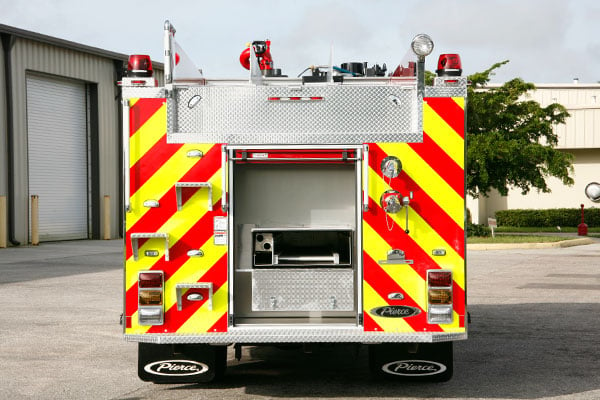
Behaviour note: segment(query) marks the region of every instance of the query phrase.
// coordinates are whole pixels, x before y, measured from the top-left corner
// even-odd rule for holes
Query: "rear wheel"
[[[450,380],[453,374],[453,342],[443,342],[441,343],[422,343],[418,344],[400,343],[373,345],[369,345],[369,364],[371,372],[377,378],[412,381],[443,382]]]

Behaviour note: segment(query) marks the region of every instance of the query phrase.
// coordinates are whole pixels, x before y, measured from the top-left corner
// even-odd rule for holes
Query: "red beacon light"
[[[440,54],[438,61],[438,68],[436,72],[438,76],[461,76],[462,72],[462,67],[461,60],[459,54]]]
[[[128,62],[127,69],[127,77],[152,77],[153,73],[152,63],[149,55],[130,55]]]

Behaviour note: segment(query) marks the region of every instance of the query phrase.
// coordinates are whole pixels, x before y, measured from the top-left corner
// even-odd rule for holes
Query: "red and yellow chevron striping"
[[[168,144],[166,138],[166,108],[164,99],[144,99],[130,99],[130,194],[131,211],[126,214],[125,320],[126,324],[126,334],[163,333],[192,334],[227,331],[228,286],[227,281],[227,246],[213,243],[214,217],[225,215],[220,208],[221,178],[221,145]],[[164,296],[165,324],[148,326],[138,324],[138,272],[147,270],[163,271],[165,275]],[[134,259],[131,234],[167,233],[169,260],[165,260],[165,238],[139,239],[138,260]],[[207,288],[184,288],[180,311],[177,305],[176,284],[194,284],[199,282],[212,284],[212,299]],[[203,301],[187,301],[187,295],[193,292],[202,295]],[[189,250],[202,250],[203,257],[194,257],[187,255]],[[203,157],[187,156],[192,149],[202,151]],[[158,207],[148,207],[143,204],[149,200],[158,202]],[[198,185],[184,185],[176,189],[176,183],[193,183]],[[178,190],[181,197],[179,208],[177,199]]]
[[[369,173],[369,211],[363,214],[364,324],[365,331],[394,332],[463,332],[465,328],[465,262],[464,157],[465,153],[464,134],[464,98],[425,98],[423,118],[424,138],[423,143],[388,143],[370,144]],[[427,272],[431,269],[452,270],[454,319],[451,324],[430,324],[427,320]],[[408,226],[406,226],[404,210],[396,214],[386,214],[379,203],[381,195],[388,190],[396,190],[403,196],[413,195],[408,211]],[[403,318],[391,318],[379,315],[371,311],[379,307],[400,305],[410,307],[415,310],[415,316]],[[396,156],[402,163],[402,171],[398,177],[390,178],[383,175],[381,166],[383,159],[389,156]],[[412,260],[412,264],[390,264],[380,263],[391,249],[399,249],[405,252],[407,259]],[[435,249],[444,249],[445,256],[434,256]],[[391,293],[400,293],[403,299],[394,299]]]
[[[451,333],[465,331],[464,144],[464,98],[426,98],[424,106],[424,138],[422,143],[370,143],[369,169],[369,210],[363,214],[363,302],[365,331],[395,333],[432,332]],[[166,115],[164,99],[135,99],[131,101],[130,172],[131,211],[126,214],[126,236],[125,313],[127,334],[163,333],[196,334],[227,331],[228,287],[226,245],[214,244],[214,217],[225,216],[219,207],[221,188],[221,144],[168,144],[166,140]],[[146,270],[164,271],[165,277],[164,305],[165,324],[148,326],[138,324],[138,297],[137,274]],[[433,269],[452,270],[453,322],[448,324],[432,324],[428,322],[427,271]],[[387,214],[379,203],[381,195],[388,190],[396,190],[406,197],[412,192],[412,199],[408,208],[408,227],[404,217],[404,210],[396,214]],[[194,292],[202,295],[202,301],[189,302],[184,294],[179,308],[175,285],[182,284],[211,283],[212,297],[206,287],[183,289],[185,295]],[[404,306],[415,311],[413,316],[402,318],[389,318],[373,311],[385,306]],[[393,155],[402,161],[402,170],[399,176],[392,178],[384,176],[381,166],[384,159]],[[164,237],[139,239],[138,259],[134,259],[131,234],[167,234],[169,256],[167,261]],[[381,264],[390,249],[401,249],[413,263],[399,264]],[[189,257],[189,250],[202,250],[204,257]],[[190,150],[202,151],[203,157],[188,157]],[[144,206],[148,199],[157,202],[159,207]],[[195,185],[176,188],[176,183],[197,183]],[[434,250],[444,250],[445,256],[435,255]]]

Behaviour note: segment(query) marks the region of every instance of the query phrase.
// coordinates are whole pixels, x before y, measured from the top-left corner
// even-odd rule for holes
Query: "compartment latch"
[[[405,258],[405,252],[399,249],[393,249],[388,251],[386,260],[381,260],[380,259],[379,264],[413,264],[414,260],[409,260]]]

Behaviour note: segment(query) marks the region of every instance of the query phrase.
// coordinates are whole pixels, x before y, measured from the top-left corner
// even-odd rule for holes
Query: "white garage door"
[[[88,189],[86,92],[85,85],[81,83],[28,75],[27,82],[28,161],[29,169],[29,195],[39,195],[39,233],[40,241],[80,239],[88,238]]]

